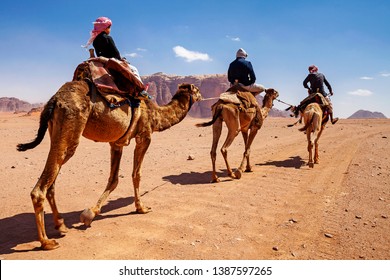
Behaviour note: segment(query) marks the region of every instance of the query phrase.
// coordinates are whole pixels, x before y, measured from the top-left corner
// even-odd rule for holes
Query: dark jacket
[[[111,36],[110,36],[104,32],[102,32],[97,36],[93,42],[93,44],[96,54],[98,57],[102,56],[108,58],[114,58],[121,59],[120,53],[119,52]]]
[[[236,79],[240,83],[246,86],[253,84],[256,80],[256,78],[252,65],[250,61],[245,60],[245,58],[239,57],[234,60],[234,61],[230,63],[228,71],[228,79],[231,84],[234,84]]]
[[[303,86],[308,89],[310,89],[311,93],[313,93],[317,92],[317,90],[325,96],[327,96],[327,94],[325,91],[324,86],[324,82],[327,87],[330,93],[332,93],[332,89],[331,86],[322,73],[310,73],[303,82]],[[309,88],[308,83],[310,83],[310,87]]]

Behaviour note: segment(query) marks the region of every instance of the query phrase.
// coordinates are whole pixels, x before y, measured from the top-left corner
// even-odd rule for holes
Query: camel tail
[[[219,105],[216,109],[216,110],[211,121],[202,123],[199,123],[194,126],[198,127],[205,127],[210,126],[217,120],[220,115],[222,111],[222,107],[224,106]]]
[[[304,127],[300,128],[299,127],[299,131],[303,132],[307,130],[307,129],[313,122],[314,118],[314,114],[313,114],[310,119],[307,123],[305,123]]]
[[[47,104],[45,106],[40,116],[40,125],[37,134],[36,138],[32,142],[26,143],[22,143],[17,145],[17,150],[20,151],[24,151],[35,148],[37,146],[41,143],[44,138],[46,131],[48,127],[48,123],[51,119],[53,114],[56,103],[55,99],[51,98]]]

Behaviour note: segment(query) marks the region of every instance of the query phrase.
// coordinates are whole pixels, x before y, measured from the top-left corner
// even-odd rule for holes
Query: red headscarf
[[[90,33],[90,37],[86,45],[84,46],[85,48],[89,46],[99,34],[105,30],[112,25],[112,21],[109,18],[105,17],[98,17],[94,23],[93,21],[94,28]]]
[[[312,73],[318,72],[318,67],[314,65],[312,65],[308,67],[309,72]]]

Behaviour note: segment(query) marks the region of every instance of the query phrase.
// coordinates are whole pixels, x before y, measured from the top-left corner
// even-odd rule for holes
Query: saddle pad
[[[221,92],[219,99],[227,103],[231,103],[239,105],[241,104],[241,102],[237,96],[237,94],[233,92],[223,92],[222,94]]]

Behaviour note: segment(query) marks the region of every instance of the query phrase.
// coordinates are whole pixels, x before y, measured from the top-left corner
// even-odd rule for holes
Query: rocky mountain
[[[358,110],[358,111],[351,115],[348,119],[371,119],[384,118],[388,118],[382,113],[378,112],[374,112],[363,110]]]
[[[202,95],[205,100],[196,103],[188,114],[191,116],[201,118],[207,118],[211,117],[211,106],[217,101],[220,94],[228,89],[230,85],[225,74],[200,75],[192,76],[184,76],[168,75],[160,72],[152,75],[142,77],[144,84],[148,83],[149,87],[148,91],[154,98],[159,105],[168,104],[172,97],[176,92],[180,83],[190,83],[198,86]],[[269,116],[280,117],[285,117],[289,116],[288,112],[281,111],[276,109],[272,109]],[[262,104],[262,96],[258,96],[259,103]]]
[[[29,111],[33,108],[42,106],[42,104],[31,104],[25,101],[20,100],[16,98],[10,97],[0,97],[0,112],[27,112]]]
[[[204,99],[205,100],[195,103],[194,105],[189,113],[190,116],[200,118],[211,118],[211,106],[217,101],[220,94],[229,88],[229,84],[226,74],[221,74],[186,76],[168,75],[160,72],[155,74],[142,77],[144,83],[149,85],[148,92],[153,96],[156,103],[162,105],[169,103],[176,92],[180,83],[190,83],[198,86]],[[17,112],[26,111],[28,112],[32,109],[38,107],[43,107],[44,104],[33,104],[14,98],[2,97],[4,98],[0,98],[0,112]],[[272,109],[268,115],[272,117],[288,117],[290,113],[276,109]],[[259,104],[262,104],[262,96],[257,96]]]

